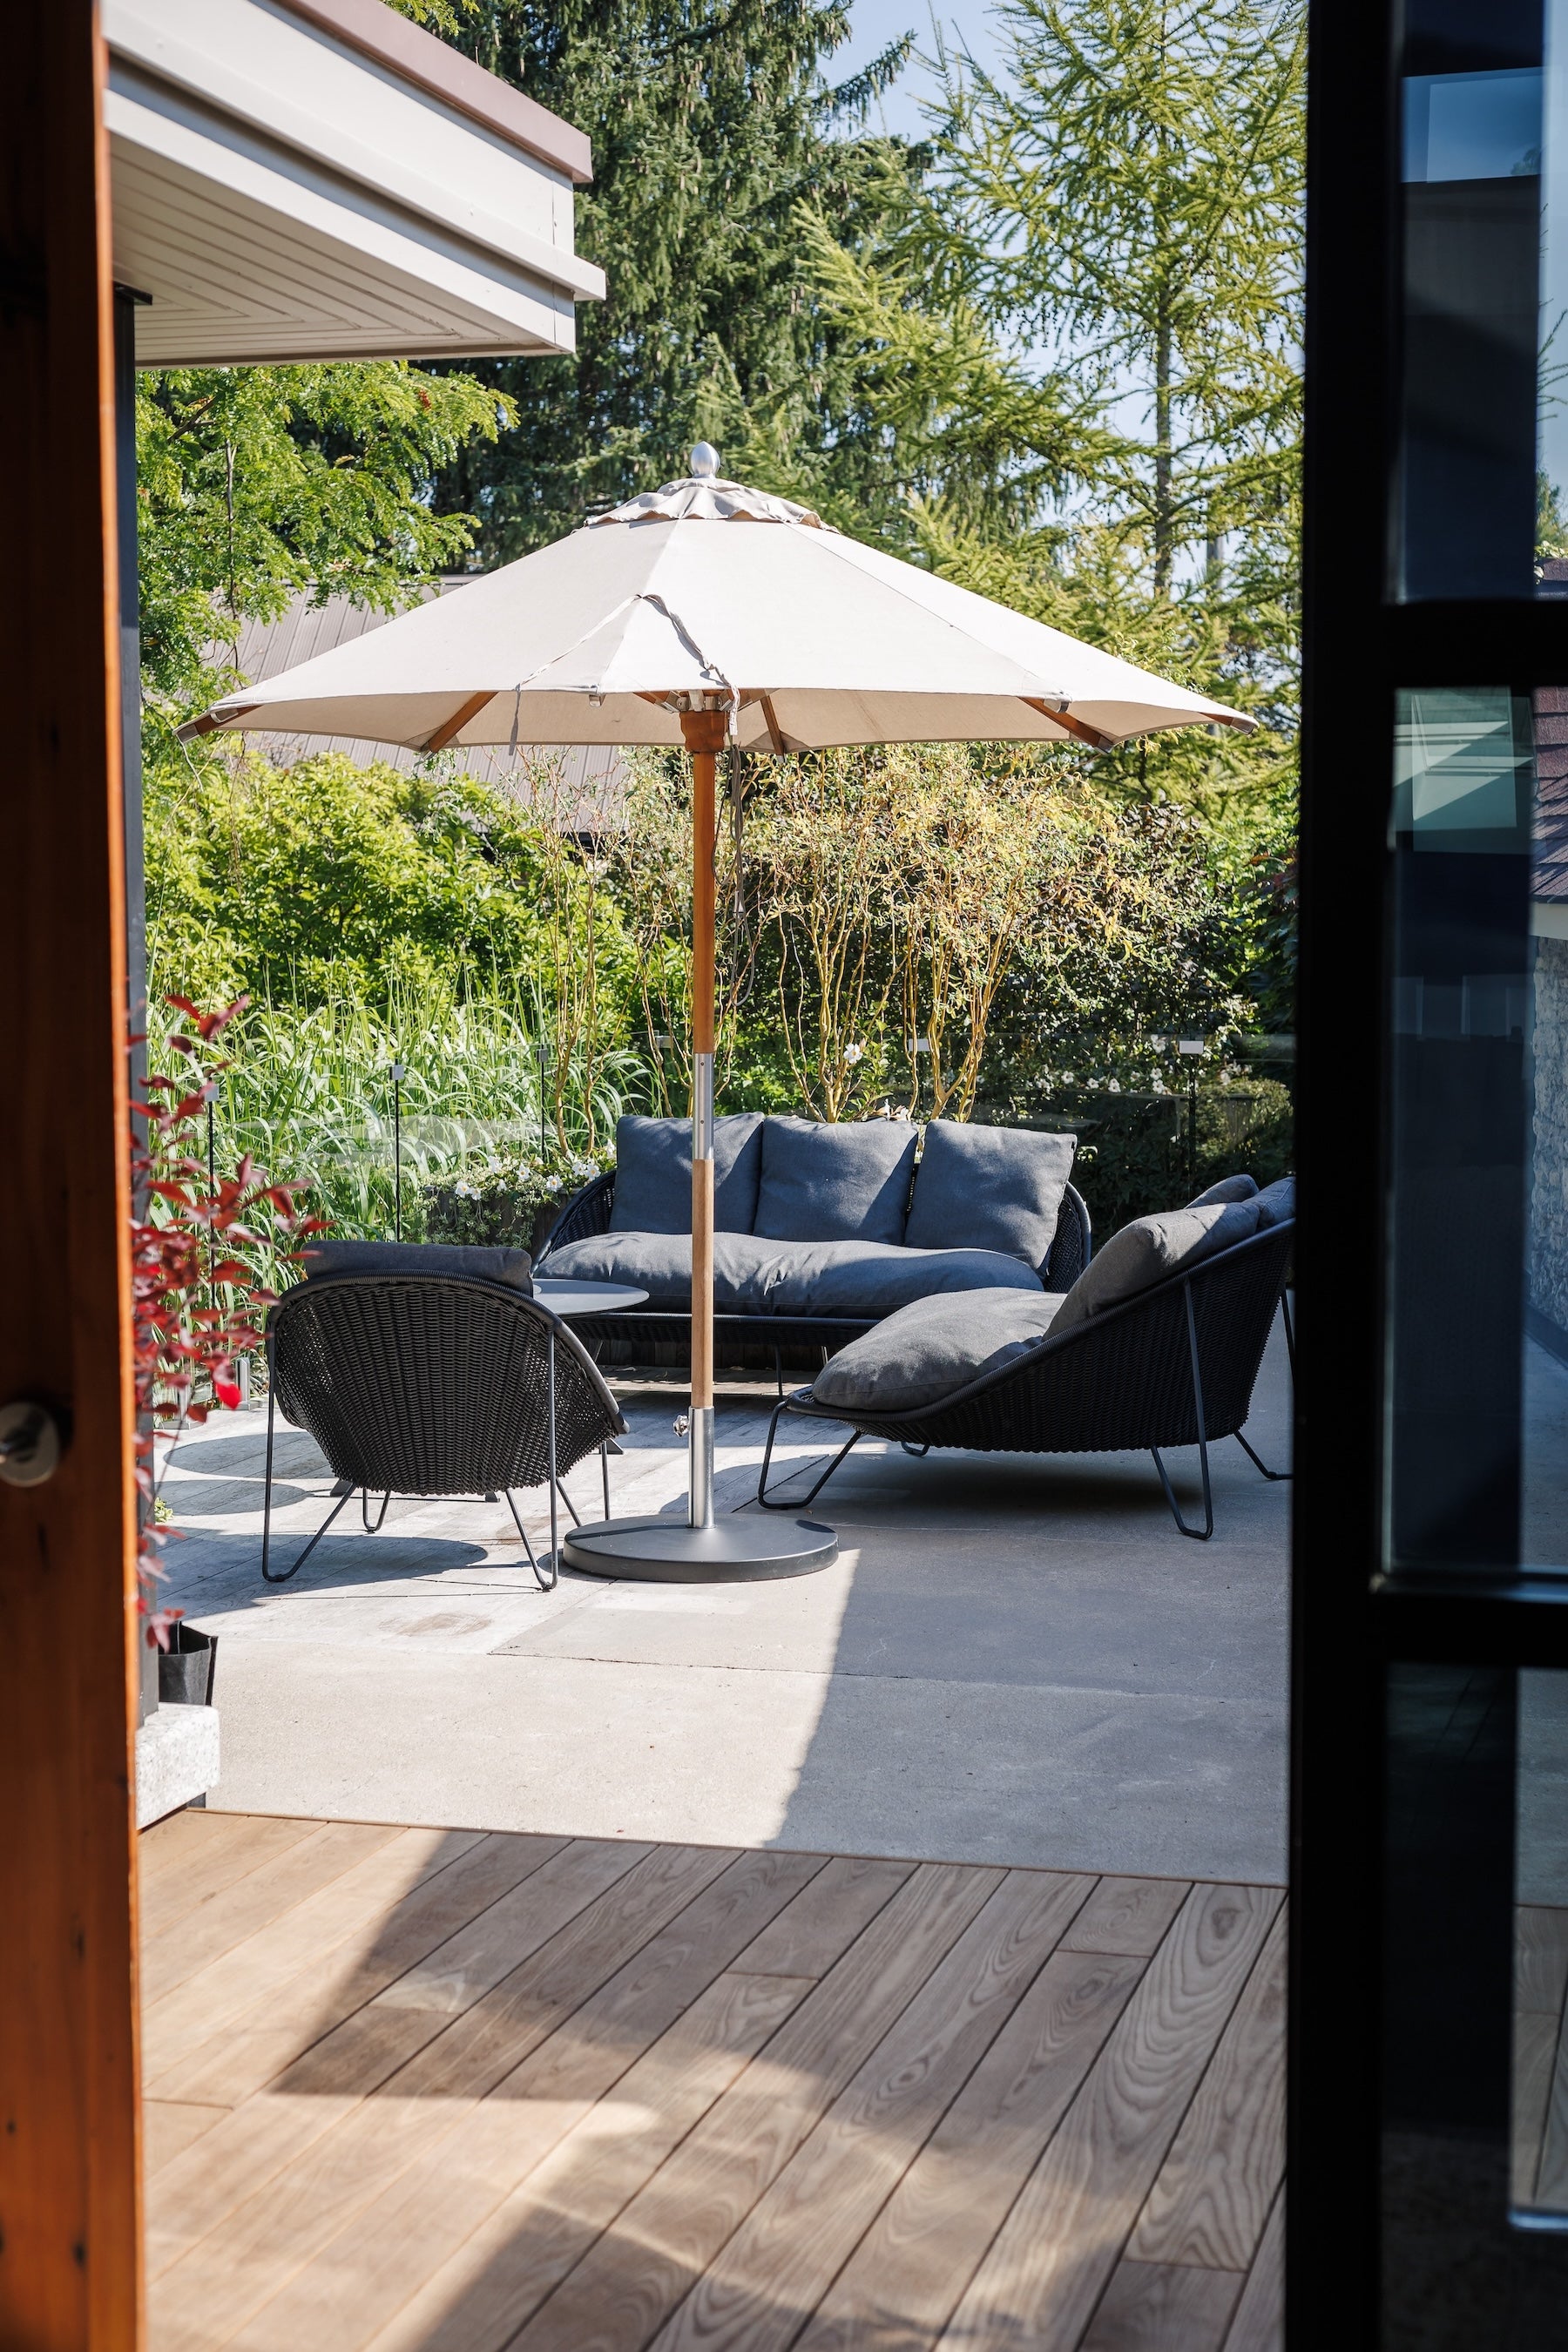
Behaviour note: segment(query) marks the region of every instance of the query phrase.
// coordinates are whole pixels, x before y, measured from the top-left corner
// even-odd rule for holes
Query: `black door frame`
[[[1293,2352],[1391,2344],[1501,2349],[1568,2343],[1568,2239],[1511,2228],[1506,2215],[1515,1667],[1568,1666],[1568,1589],[1529,1580],[1383,1579],[1385,1225],[1390,800],[1395,691],[1422,685],[1568,685],[1568,603],[1387,603],[1397,352],[1399,103],[1396,0],[1313,0],[1310,10],[1299,1068],[1300,1220],[1292,1638],[1291,1871],[1287,2333]],[[1412,2079],[1424,2083],[1440,2123],[1476,2152],[1447,2217],[1415,2216],[1417,2189],[1384,2176],[1384,2124]],[[1412,1745],[1401,1727],[1402,1675],[1424,1666],[1454,1670],[1453,1756]]]

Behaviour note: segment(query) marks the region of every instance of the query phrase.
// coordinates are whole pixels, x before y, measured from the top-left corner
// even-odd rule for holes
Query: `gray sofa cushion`
[[[1227,1203],[1250,1200],[1258,1194],[1258,1187],[1250,1174],[1237,1174],[1219,1180],[1198,1195],[1187,1205],[1194,1208],[1220,1203]]]
[[[912,1123],[879,1119],[841,1124],[819,1124],[796,1118],[767,1118],[763,1133],[761,1181],[752,1233],[770,1239],[805,1242],[860,1240],[896,1244],[903,1241],[918,1133]]]
[[[907,1245],[924,1248],[975,1247],[1015,1255],[1032,1268],[1044,1265],[1051,1247],[1076,1150],[1076,1136],[934,1119],[926,1128],[904,1238]]]
[[[617,1121],[616,1183],[610,1231],[689,1235],[691,1228],[691,1157],[689,1119],[625,1116]],[[717,1119],[714,1140],[716,1229],[749,1233],[755,1213],[761,1168],[763,1114],[751,1112]]]
[[[1293,1175],[1288,1175],[1266,1188],[1257,1195],[1260,1226],[1268,1227],[1293,1219],[1296,1213],[1296,1181]]]
[[[301,1255],[304,1275],[321,1276],[342,1274],[413,1274],[429,1276],[460,1276],[490,1280],[531,1295],[531,1262],[528,1252],[514,1247],[373,1242],[344,1239],[327,1239],[310,1244]]]
[[[1250,1236],[1260,1225],[1257,1199],[1190,1206],[1132,1221],[1107,1242],[1068,1293],[1056,1326],[1058,1333],[1101,1313],[1162,1281]]]
[[[720,1233],[715,1237],[715,1303],[720,1314],[817,1316],[867,1320],[890,1315],[911,1301],[941,1292],[1007,1290],[1041,1296],[1039,1279],[1016,1258],[984,1251],[916,1252],[896,1245],[856,1242],[791,1243]],[[575,1242],[552,1253],[541,1271],[550,1276],[627,1283],[647,1289],[650,1310],[686,1312],[690,1304],[690,1243],[688,1235],[605,1234]]]
[[[811,1392],[814,1402],[851,1412],[894,1413],[930,1406],[1036,1346],[1048,1335],[1065,1302],[1059,1294],[985,1292],[927,1297],[907,1307],[836,1353],[816,1380]]]

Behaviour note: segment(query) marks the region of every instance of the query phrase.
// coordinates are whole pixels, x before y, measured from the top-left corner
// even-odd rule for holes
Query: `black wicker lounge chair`
[[[918,1455],[935,1446],[985,1452],[1056,1453],[1146,1450],[1152,1452],[1168,1503],[1182,1534],[1206,1541],[1215,1526],[1207,1446],[1220,1437],[1234,1434],[1264,1476],[1274,1481],[1291,1474],[1268,1469],[1242,1433],[1274,1315],[1284,1305],[1287,1342],[1294,1363],[1293,1334],[1284,1294],[1294,1234],[1293,1219],[1272,1226],[1057,1336],[1050,1335],[950,1395],[922,1409],[880,1415],[816,1403],[808,1388],[784,1398],[772,1417],[757,1497],[769,1509],[807,1508],[862,1435],[889,1437]],[[784,1502],[766,1494],[773,1445],[781,1416],[784,1414],[850,1426],[851,1434],[805,1498]],[[1204,1525],[1188,1525],[1177,1504],[1160,1449],[1195,1443],[1199,1448],[1205,1509]]]
[[[558,1482],[570,1468],[597,1448],[604,1466],[605,1517],[609,1515],[607,1447],[626,1428],[615,1400],[579,1341],[546,1307],[525,1293],[486,1280],[450,1276],[355,1274],[314,1276],[286,1292],[268,1318],[268,1406],[262,1574],[268,1582],[285,1582],[298,1571],[356,1490],[366,1531],[379,1530],[392,1495],[505,1496],[538,1582],[552,1590],[558,1574],[558,1494],[576,1522],[578,1514]],[[276,1573],[268,1565],[275,1408],[316,1439],[337,1479],[333,1509],[289,1567]],[[510,1490],[549,1483],[552,1543],[548,1576],[532,1550]],[[371,1495],[383,1498],[373,1522]]]
[[[723,1349],[771,1350],[783,1395],[782,1368],[786,1354],[810,1362],[826,1357],[875,1328],[875,1319],[811,1316],[719,1314],[713,1319],[721,1362],[729,1360]],[[633,1349],[664,1345],[684,1352],[689,1346],[689,1313],[643,1309],[595,1316],[579,1333],[597,1361],[602,1350],[620,1342]],[[616,1172],[613,1169],[586,1184],[565,1202],[555,1221],[535,1237],[534,1258],[540,1273],[549,1276],[548,1252],[608,1232],[615,1199]],[[1046,1290],[1066,1292],[1089,1262],[1091,1252],[1090,1215],[1080,1193],[1068,1184],[1051,1247],[1037,1273]]]

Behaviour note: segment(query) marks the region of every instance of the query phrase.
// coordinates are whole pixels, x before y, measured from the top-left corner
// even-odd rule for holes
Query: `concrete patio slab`
[[[1034,1459],[857,1450],[813,1510],[839,1528],[842,1556],[825,1574],[782,1583],[693,1589],[564,1578],[552,1594],[538,1591],[502,1505],[395,1502],[379,1536],[361,1533],[353,1505],[292,1585],[264,1589],[258,1572],[264,1415],[255,1409],[215,1421],[180,1444],[164,1488],[187,1538],[169,1549],[171,1598],[223,1641],[224,1778],[213,1802],[237,1810],[1263,1881],[1284,1878],[1288,1499],[1229,1441],[1215,1450],[1216,1536],[1203,1546],[1175,1533],[1147,1456]],[[678,1391],[645,1378],[624,1385],[629,1433],[611,1473],[616,1512],[675,1510],[685,1490]],[[765,1388],[732,1383],[720,1392],[720,1509],[751,1508],[772,1398]],[[278,1531],[297,1547],[324,1514],[330,1479],[310,1439],[280,1433]],[[1248,1432],[1267,1460],[1283,1462],[1288,1437],[1288,1370],[1277,1334]],[[788,1423],[778,1475],[801,1496],[831,1449],[832,1433]],[[596,1461],[568,1482],[585,1517],[600,1508]],[[548,1522],[539,1495],[522,1499],[531,1538],[543,1540]],[[1185,1501],[1195,1501],[1195,1454],[1172,1464]]]

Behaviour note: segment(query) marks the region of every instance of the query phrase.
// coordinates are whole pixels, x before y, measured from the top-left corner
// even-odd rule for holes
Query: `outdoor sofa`
[[[1069,1182],[1075,1137],[935,1119],[924,1128],[891,1118],[830,1124],[752,1113],[719,1118],[715,1137],[715,1332],[721,1362],[759,1348],[782,1362],[817,1363],[911,1302],[938,1294],[982,1290],[1041,1295],[1068,1289],[1090,1259],[1088,1208]],[[584,1321],[579,1334],[595,1356],[668,1360],[689,1349],[691,1164],[688,1120],[626,1117],[617,1123],[616,1166],[574,1194],[536,1245],[539,1274],[632,1285],[648,1293],[646,1307]]]
[[[1215,1527],[1208,1444],[1233,1433],[1266,1478],[1289,1475],[1268,1469],[1242,1433],[1273,1320],[1284,1299],[1295,1230],[1295,1179],[1286,1177],[1260,1192],[1250,1176],[1226,1179],[1184,1208],[1137,1220],[1113,1236],[1066,1295],[931,1298],[897,1313],[826,1363],[812,1385],[781,1399],[770,1425],[757,1498],[769,1508],[805,1509],[862,1435],[892,1439],[915,1454],[938,1447],[1016,1454],[1149,1450],[1179,1530],[1205,1541]],[[773,1446],[783,1416],[849,1427],[850,1434],[805,1497],[768,1494]],[[1162,1449],[1195,1444],[1199,1450],[1205,1521],[1194,1527],[1182,1517]],[[1293,1361],[1293,1334],[1286,1307],[1285,1333]]]

